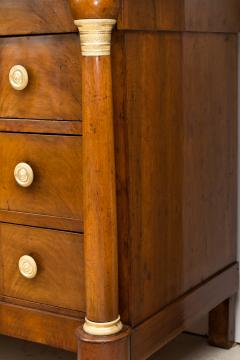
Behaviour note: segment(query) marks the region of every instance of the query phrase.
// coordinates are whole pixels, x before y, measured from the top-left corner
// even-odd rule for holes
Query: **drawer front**
[[[16,134],[0,133],[0,159],[1,175],[0,179],[1,183],[0,190],[0,210],[12,211],[53,216],[72,219],[82,219],[82,136],[76,136],[38,135],[30,134]],[[27,163],[31,168],[34,176],[32,184],[28,187],[22,187],[15,179],[20,177],[18,173],[14,175],[14,171],[17,165],[23,163]]]
[[[59,231],[34,228],[23,226],[4,224],[0,224],[1,238],[0,237],[1,249],[1,263],[2,269],[1,274],[1,291],[2,295],[35,302],[81,311],[85,311],[84,275],[83,266],[83,240],[82,235],[74,233],[70,233]],[[19,259],[25,255],[30,256],[35,261],[37,268],[36,276],[31,279],[26,278],[20,273],[19,266]]]
[[[0,0],[0,7],[1,20],[0,25],[0,35],[26,34],[43,33],[53,33],[75,31],[75,29],[71,15],[68,0]]]
[[[81,120],[81,75],[80,46],[77,34],[67,34],[65,35],[56,35],[25,37],[0,38],[0,118],[7,118],[46,119],[53,120]],[[23,90],[17,90],[11,86],[9,79],[10,70],[16,65],[21,65],[26,69],[28,76],[28,84]],[[16,71],[12,76],[15,80]]]

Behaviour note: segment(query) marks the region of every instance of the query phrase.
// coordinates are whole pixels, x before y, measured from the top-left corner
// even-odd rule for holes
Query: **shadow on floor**
[[[240,360],[240,346],[235,347],[229,351],[219,349],[208,346],[206,338],[183,334],[176,339],[164,348],[156,355],[148,360]],[[77,358],[76,354],[71,353],[44,346],[10,338],[4,336],[0,336],[0,360],[27,360],[31,359],[38,360],[76,360]]]
[[[3,336],[0,336],[0,360],[28,360],[32,359],[37,360],[76,360],[76,354],[58,350],[53,348],[19,340]]]
[[[240,360],[240,346],[236,346],[230,350],[225,350],[209,346],[206,337],[197,336],[188,334],[183,334],[178,337],[173,341],[161,350],[157,355],[153,356],[150,360]]]

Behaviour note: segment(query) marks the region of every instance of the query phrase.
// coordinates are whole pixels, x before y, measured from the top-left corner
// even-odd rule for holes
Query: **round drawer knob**
[[[22,90],[26,88],[28,84],[29,79],[27,70],[21,65],[15,65],[10,69],[9,76],[9,80],[12,87],[16,90]]]
[[[18,163],[14,170],[14,176],[16,181],[20,186],[25,187],[29,187],[32,183],[34,179],[34,174],[32,169],[31,166],[26,163]]]
[[[32,279],[36,277],[38,269],[37,270],[37,265],[35,261],[31,256],[25,255],[19,259],[19,270],[22,276],[28,279]]]

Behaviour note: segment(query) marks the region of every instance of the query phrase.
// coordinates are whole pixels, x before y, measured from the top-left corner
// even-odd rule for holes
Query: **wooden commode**
[[[0,9],[0,286],[0,334],[44,344],[78,353],[78,360],[146,360],[202,316],[209,313],[209,343],[229,349],[234,343],[235,300],[239,282],[236,255],[237,173],[237,61],[238,47],[237,34],[240,29],[240,0],[0,0]]]

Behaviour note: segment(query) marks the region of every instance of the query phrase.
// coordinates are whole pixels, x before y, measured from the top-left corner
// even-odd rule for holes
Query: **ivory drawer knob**
[[[14,170],[14,176],[16,181],[20,186],[25,187],[29,187],[32,183],[34,179],[34,174],[32,169],[31,166],[26,163],[22,162],[22,163],[17,164]]]
[[[21,65],[15,65],[10,69],[9,76],[9,80],[12,87],[16,90],[22,90],[26,88],[28,84],[29,79],[27,70]]]
[[[19,270],[22,276],[28,279],[32,279],[36,277],[38,271],[36,262],[32,257],[28,255],[23,255],[19,260]]]

